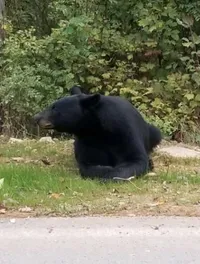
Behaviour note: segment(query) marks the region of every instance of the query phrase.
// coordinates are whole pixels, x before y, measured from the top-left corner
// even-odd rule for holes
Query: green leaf
[[[183,16],[182,20],[184,24],[185,22],[186,26],[187,24],[189,28],[190,27],[193,26],[194,22],[194,20],[192,16]]]
[[[139,71],[142,72],[147,72],[147,68],[143,66],[139,68]]]
[[[184,37],[184,38],[181,39],[185,41],[185,42],[189,42],[189,39]]]
[[[200,44],[200,36],[199,36],[195,33],[193,31],[192,36],[193,41],[196,45]]]
[[[131,54],[127,56],[128,61],[129,60],[133,59],[133,55]]]
[[[154,93],[153,92],[153,87],[149,87],[145,93],[142,95],[146,95]]]
[[[184,62],[190,60],[190,57],[186,56],[184,57],[179,58],[182,59],[180,60]]]
[[[153,32],[153,31],[157,30],[157,26],[155,25],[154,25],[149,28],[149,32]]]
[[[102,52],[101,55],[102,57],[106,57],[107,56],[106,52]]]
[[[186,28],[188,28],[189,27],[187,23],[186,25],[184,22],[177,18],[176,20],[178,24]]]
[[[156,108],[161,108],[162,106],[163,105],[161,100],[159,99],[161,98],[155,98],[153,102],[152,101],[151,105]]]
[[[186,42],[181,44],[185,47],[189,47],[193,48],[194,46],[195,45],[191,42]]]
[[[174,40],[178,41],[179,40],[179,36],[177,32],[178,31],[173,31],[171,32],[171,36]]]
[[[187,94],[186,93],[184,97],[188,99],[189,101],[193,99],[194,98],[194,94],[190,93]]]
[[[200,99],[200,94],[197,94],[195,97],[195,101],[198,101],[199,103]]]
[[[193,79],[196,83],[196,84],[200,86],[200,73],[195,72],[195,73],[192,74],[192,81]]]
[[[105,60],[104,59],[100,59],[98,60],[99,64],[104,65],[105,65]]]
[[[72,34],[74,32],[74,28],[72,26],[68,26],[65,31],[67,32],[65,33]]]
[[[101,75],[103,76],[102,77],[105,79],[109,79],[111,75],[110,73],[105,73]]]
[[[152,70],[155,66],[155,64],[151,63],[147,63],[146,66],[147,69]]]
[[[199,106],[199,102],[193,100],[189,102],[189,104],[191,108],[195,108]]]

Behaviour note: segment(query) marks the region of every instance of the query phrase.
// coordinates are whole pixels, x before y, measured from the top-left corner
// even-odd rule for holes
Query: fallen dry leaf
[[[19,208],[19,212],[31,212],[32,210],[32,208],[25,206],[27,207]]]
[[[0,209],[6,209],[6,206],[4,204],[0,204]]]
[[[163,201],[162,202],[152,203],[148,204],[148,206],[153,207],[160,206],[158,205],[162,205],[166,202]]]
[[[0,214],[5,214],[6,213],[6,209],[8,209],[2,204],[0,204]]]
[[[13,161],[18,162],[26,161],[23,159],[25,158],[19,157],[14,157],[10,159]]]
[[[4,182],[4,178],[1,178],[0,181],[0,190],[3,186]]]
[[[62,193],[52,193],[50,196],[50,198],[58,199],[62,196],[64,196],[64,194]]]
[[[149,176],[156,176],[156,173],[154,172],[150,172],[146,175]]]
[[[41,161],[46,165],[51,165],[50,161],[46,158],[41,159]]]

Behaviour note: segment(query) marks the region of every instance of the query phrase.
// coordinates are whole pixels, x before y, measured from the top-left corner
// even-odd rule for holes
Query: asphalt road
[[[48,218],[32,219],[18,219],[13,223],[8,219],[0,219],[0,264],[42,264],[46,263],[51,264],[58,264],[62,263],[69,264],[105,264],[109,263],[116,264],[179,264],[200,264],[200,218],[167,218],[163,217],[157,218],[141,218],[137,217],[123,218],[108,218],[102,217],[96,218],[85,218]]]

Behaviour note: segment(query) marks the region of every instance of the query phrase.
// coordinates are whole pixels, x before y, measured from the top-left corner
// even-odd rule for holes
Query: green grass
[[[5,143],[0,145],[0,179],[4,177],[4,183],[0,191],[0,203],[6,207],[6,210],[17,210],[26,206],[31,207],[35,214],[50,214],[71,215],[94,214],[113,214],[121,212],[132,212],[135,214],[145,214],[149,213],[154,214],[161,212],[165,213],[167,206],[169,212],[173,206],[183,206],[192,207],[200,202],[199,194],[200,186],[200,174],[197,170],[199,165],[197,160],[179,159],[172,159],[168,157],[154,155],[155,165],[157,169],[155,174],[143,177],[128,183],[102,183],[96,180],[83,180],[79,175],[74,160],[71,143],[67,142],[58,142],[55,144],[49,144],[28,141],[22,144],[13,144]],[[48,159],[49,165],[44,164],[43,159]]]

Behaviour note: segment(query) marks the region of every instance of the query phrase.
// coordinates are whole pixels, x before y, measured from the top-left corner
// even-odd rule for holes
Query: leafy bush
[[[96,0],[88,1],[79,0],[73,1],[60,0],[54,1],[44,1],[43,5],[37,0],[30,2],[21,0],[23,8],[16,8],[15,14],[23,14],[19,22],[11,9],[12,0],[11,0],[7,2],[9,18],[15,26],[11,31],[7,30],[7,37],[2,49],[1,76],[1,84],[0,95],[6,126],[17,130],[21,127],[26,131],[30,132],[30,119],[33,114],[53,100],[68,93],[68,89],[75,83],[81,84],[90,92],[100,92],[107,95],[122,95],[138,107],[146,118],[160,127],[167,136],[177,129],[184,130],[195,130],[199,121],[200,89],[200,11],[198,1],[139,1],[116,1],[110,0],[100,1]],[[40,18],[31,20],[30,15],[35,13],[39,6],[42,11],[45,5],[45,13],[36,12]],[[47,21],[46,26],[41,21]]]
[[[57,98],[66,94],[71,85],[76,81],[76,77],[73,73],[73,67],[76,68],[75,73],[84,63],[88,55],[87,37],[87,31],[89,31],[89,26],[87,29],[87,19],[80,17],[79,18],[70,20],[66,22],[61,21],[58,28],[54,29],[49,37],[37,39],[34,34],[34,29],[19,31],[15,33],[10,33],[10,36],[6,39],[3,51],[3,59],[2,68],[3,70],[0,95],[1,100],[4,111],[5,119],[15,125],[20,124],[25,125],[27,121],[33,114],[49,103]]]

